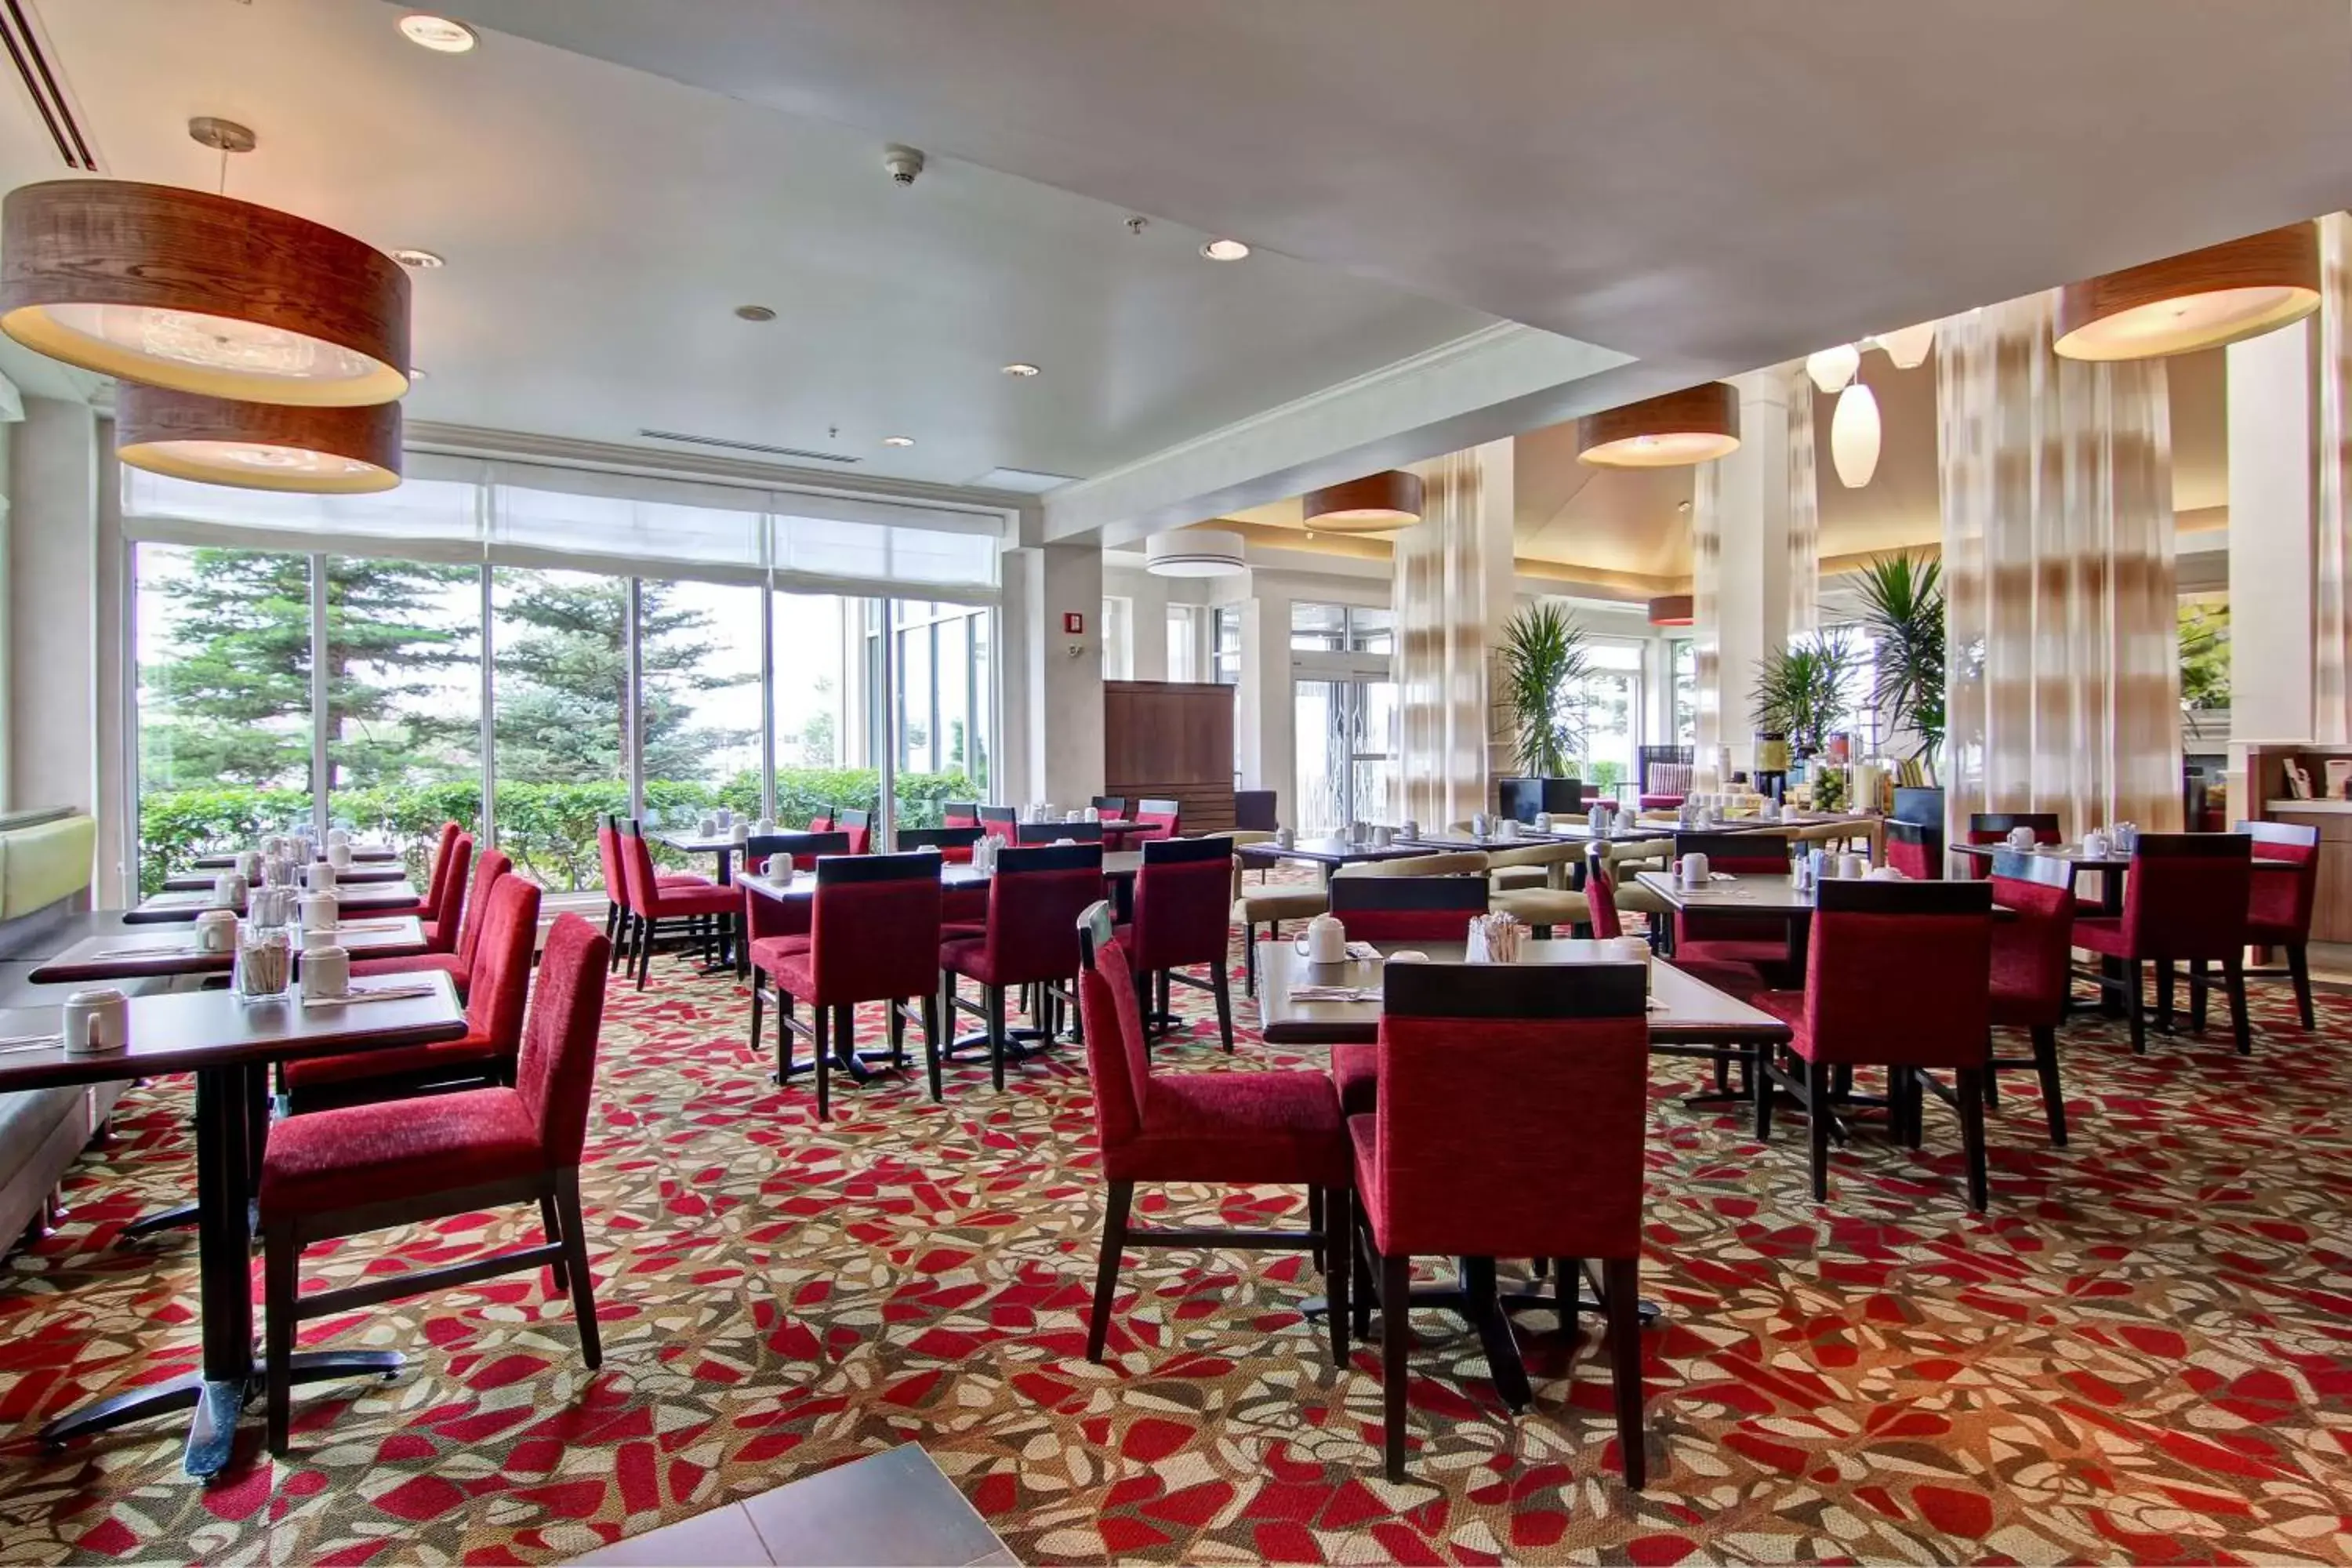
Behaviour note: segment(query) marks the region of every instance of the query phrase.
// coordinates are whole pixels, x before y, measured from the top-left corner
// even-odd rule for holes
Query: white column
[[[36,397],[26,401],[26,421],[15,429],[8,565],[11,747],[8,800],[13,808],[69,806],[98,815],[97,601],[101,575],[99,555],[98,492],[102,456],[96,416],[89,406]]]
[[[1753,694],[1757,667],[1769,650],[1785,647],[1789,634],[1790,577],[1789,524],[1790,519],[1788,378],[1776,369],[1732,378],[1740,405],[1740,447],[1713,466],[1720,544],[1714,609],[1716,742],[1727,750],[1732,770],[1753,767]],[[1703,749],[1697,763],[1707,768],[1713,760]],[[1700,627],[1696,635],[1706,642],[1710,628]]]
[[[2242,763],[2241,742],[2305,741],[2313,737],[2314,441],[2311,332],[2308,325],[2298,325],[2231,346],[2226,350],[2232,772]]]
[[[1243,788],[1276,791],[1277,820],[1291,825],[1297,799],[1295,773],[1295,718],[1289,643],[1293,596],[1265,573],[1254,573],[1248,597],[1241,601],[1241,671],[1236,695],[1236,747]]]
[[[1025,799],[1079,805],[1102,791],[1104,781],[1104,718],[1099,626],[1103,594],[1101,550],[1085,543],[1016,551],[1008,557],[1008,568],[1024,575],[1022,591],[1015,596],[1021,617],[1012,630],[1025,643],[1024,694],[1027,697]],[[1081,616],[1082,632],[1066,632],[1066,616]]]

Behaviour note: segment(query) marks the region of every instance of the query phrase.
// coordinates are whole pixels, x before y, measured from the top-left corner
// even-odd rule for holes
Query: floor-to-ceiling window
[[[899,699],[889,727],[898,820],[906,826],[937,826],[944,801],[985,799],[992,772],[993,610],[954,604],[898,600],[892,603],[891,679]]]
[[[1614,797],[1634,782],[1636,748],[1641,741],[1643,647],[1640,642],[1596,638],[1588,640],[1586,675],[1566,694],[1583,743],[1574,767],[1591,793]]]
[[[865,601],[828,595],[778,592],[772,595],[772,713],[775,813],[782,826],[803,828],[814,816],[867,803],[843,797],[859,783],[848,771],[869,764],[866,737]]]
[[[494,826],[497,845],[513,858],[519,872],[551,889],[562,891],[602,886],[595,831],[600,812],[625,816],[631,811],[627,737],[623,723],[626,682],[629,580],[579,572],[500,567],[492,572]]]
[[[1393,637],[1393,613],[1386,608],[1296,602],[1292,607],[1291,647],[1297,825],[1309,831],[1331,830],[1358,821],[1394,821],[1399,811],[1400,710],[1391,664]]]
[[[637,582],[638,692],[637,721],[645,807],[648,816],[661,820],[693,816],[714,803],[752,818],[763,810],[762,774],[763,721],[761,587],[646,578]]]

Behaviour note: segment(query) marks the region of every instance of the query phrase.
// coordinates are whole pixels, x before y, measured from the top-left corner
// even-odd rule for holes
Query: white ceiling
[[[1639,356],[1665,376],[1722,374],[2333,209],[2345,201],[2344,154],[2352,134],[2352,13],[2337,0],[448,0],[457,15],[783,110],[826,117]]]
[[[432,374],[408,401],[410,418],[590,440],[634,442],[643,426],[859,456],[852,473],[962,485],[998,467],[1085,477],[1490,325],[1483,313],[1276,255],[1218,265],[1196,254],[1205,236],[1164,219],[1130,237],[1125,209],[958,161],[942,146],[912,190],[891,185],[881,166],[882,133],[746,104],[557,48],[496,35],[465,57],[436,56],[403,41],[393,7],[363,0],[41,0],[41,24],[110,175],[212,187],[219,161],[184,134],[192,114],[221,114],[254,127],[259,150],[231,163],[229,194],[302,213],[384,247],[422,246],[447,258],[445,270],[415,275],[415,358]],[[10,184],[64,174],[20,90],[0,109],[0,175]],[[779,311],[765,326],[738,321],[732,308],[757,301]],[[1042,364],[1042,377],[1013,382],[998,367],[1015,359]],[[893,433],[918,438],[904,451],[878,445]],[[32,367],[32,391],[60,390]]]

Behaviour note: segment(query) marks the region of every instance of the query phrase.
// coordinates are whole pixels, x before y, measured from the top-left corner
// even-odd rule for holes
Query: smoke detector
[[[926,162],[925,154],[919,150],[900,144],[891,144],[884,150],[884,167],[895,183],[901,186],[911,186],[924,169]]]

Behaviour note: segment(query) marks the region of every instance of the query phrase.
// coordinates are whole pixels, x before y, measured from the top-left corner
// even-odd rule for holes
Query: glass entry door
[[[1336,831],[1355,821],[1394,822],[1398,781],[1399,710],[1396,682],[1386,679],[1322,679],[1302,674],[1296,681],[1295,737],[1297,770],[1297,827],[1309,835]]]

